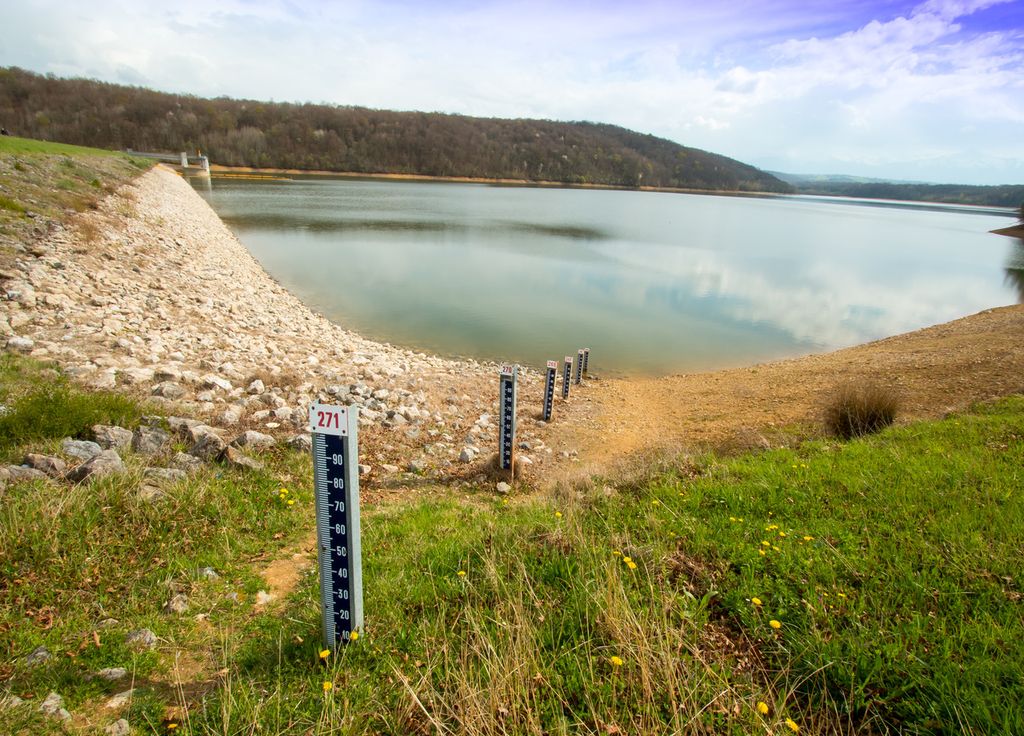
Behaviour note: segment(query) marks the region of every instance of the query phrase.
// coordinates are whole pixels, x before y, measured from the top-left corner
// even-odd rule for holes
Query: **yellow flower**
[[[623,554],[621,552],[617,550],[613,550],[613,555],[620,556]]]
[[[329,649],[324,649],[319,652],[319,657],[321,660],[325,660],[329,657],[331,653]]]
[[[808,542],[813,540],[814,538],[811,536],[807,536],[806,534],[803,538],[804,541]]]
[[[781,551],[781,550],[778,546],[772,545],[772,549],[775,551]]]
[[[762,540],[761,543],[762,546],[766,547],[770,547],[771,545],[771,543],[770,542],[766,540]]]
[[[785,720],[785,724],[793,733],[799,733],[800,727],[792,720],[788,718]]]
[[[756,597],[752,597],[751,602],[756,606],[760,606],[762,605],[762,601],[758,598]]]
[[[284,488],[281,488],[279,492],[282,495],[286,495],[289,493],[288,489]]]
[[[562,513],[557,511],[555,513],[555,518],[560,518],[562,517]]]
[[[652,500],[652,506],[656,506],[660,505],[660,503],[657,499],[653,499],[655,500]]]
[[[624,557],[623,558],[623,562],[628,564],[629,563],[632,561],[631,558],[632,557],[626,556]]]
[[[323,692],[326,693],[332,689],[333,689],[333,683],[329,681],[324,681],[322,686],[323,688]]]
[[[620,657],[612,655],[608,660],[613,666],[618,667],[623,666],[624,662]]]
[[[294,499],[290,499],[286,502],[289,506],[294,505],[295,502]]]
[[[759,555],[762,556],[766,556],[766,553],[764,549],[758,549]]]
[[[628,568],[631,570],[636,570],[637,566],[634,562],[630,561],[626,563]]]
[[[730,516],[729,519],[732,522],[736,522],[737,520],[737,518],[733,516]]]
[[[785,537],[788,535],[784,532],[780,531],[779,534],[780,537]]]
[[[758,712],[763,715],[767,715],[769,712],[769,708],[767,704],[763,701],[759,701],[756,706]]]
[[[355,641],[359,639],[359,635],[358,631],[352,631],[349,637],[351,641]]]
[[[460,570],[457,572],[457,576],[462,577],[463,577],[466,575],[466,571],[462,570]]]
[[[773,619],[769,621],[769,623],[770,627],[777,630],[781,628],[781,623],[778,621]]]

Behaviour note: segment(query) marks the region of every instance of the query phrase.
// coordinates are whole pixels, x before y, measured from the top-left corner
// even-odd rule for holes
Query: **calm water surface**
[[[270,274],[315,309],[344,326],[378,340],[443,354],[522,362],[536,367],[589,346],[595,372],[656,374],[739,365],[856,344],[1018,301],[1022,242],[986,232],[1013,223],[1012,215],[966,209],[920,208],[865,202],[857,205],[820,198],[760,198],[310,178],[291,181],[241,181],[215,178],[203,194]]]

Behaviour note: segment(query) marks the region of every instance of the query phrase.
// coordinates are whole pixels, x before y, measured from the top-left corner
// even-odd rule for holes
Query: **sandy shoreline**
[[[274,281],[185,180],[160,166],[102,202],[98,211],[76,215],[70,227],[56,230],[30,246],[13,268],[0,274],[7,300],[0,301],[0,331],[13,349],[60,363],[77,380],[95,387],[125,390],[224,427],[255,428],[282,436],[302,432],[313,399],[361,406],[363,462],[372,468],[365,481],[367,489],[410,488],[426,481],[447,484],[493,479],[490,468],[497,444],[497,364],[441,358],[366,340],[314,312]],[[557,402],[552,423],[538,422],[543,381],[536,371],[524,370],[520,382],[519,437],[523,476],[543,485],[583,472],[600,472],[622,457],[655,449],[727,444],[760,447],[778,444],[777,432],[789,425],[814,424],[822,400],[839,379],[868,377],[894,386],[904,397],[904,419],[935,416],[1024,388],[1024,306],[993,309],[956,321],[848,349],[743,368],[648,379],[589,381],[573,390],[569,403]]]

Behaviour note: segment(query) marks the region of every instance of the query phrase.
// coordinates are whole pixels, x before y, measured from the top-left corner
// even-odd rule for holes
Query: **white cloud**
[[[12,4],[0,29],[0,62],[63,75],[75,74],[202,95],[336,103],[496,116],[586,119],[621,124],[762,165],[808,171],[839,164],[894,176],[909,160],[943,161],[947,169],[927,169],[929,176],[950,179],[968,175],[996,180],[1021,171],[1005,161],[1024,158],[1023,142],[1008,129],[1024,120],[1024,24],[983,32],[970,31],[972,16],[994,8],[991,0],[931,0],[901,17],[849,21],[850,8],[834,5],[821,8],[790,0],[687,4],[651,2],[599,6],[531,1],[425,5],[408,2],[289,2],[273,0],[182,1],[162,8],[123,0],[95,0],[85,9],[56,0]],[[981,156],[999,168],[986,174],[967,165]]]

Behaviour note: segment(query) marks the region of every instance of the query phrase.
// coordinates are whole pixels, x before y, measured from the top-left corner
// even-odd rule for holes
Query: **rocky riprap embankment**
[[[11,266],[0,271],[0,328],[8,349],[59,362],[67,373],[91,387],[128,390],[167,405],[167,413],[189,414],[219,428],[256,428],[282,437],[304,430],[311,401],[358,405],[368,441],[366,457],[375,474],[417,473],[443,477],[485,464],[495,451],[496,366],[430,356],[367,340],[313,312],[272,279],[188,183],[167,169],[157,168],[102,202],[98,211],[84,213],[25,247]],[[520,437],[531,449],[520,453],[526,465],[549,457],[539,424],[526,420]],[[522,395],[540,394],[540,380],[536,372],[521,372]]]

